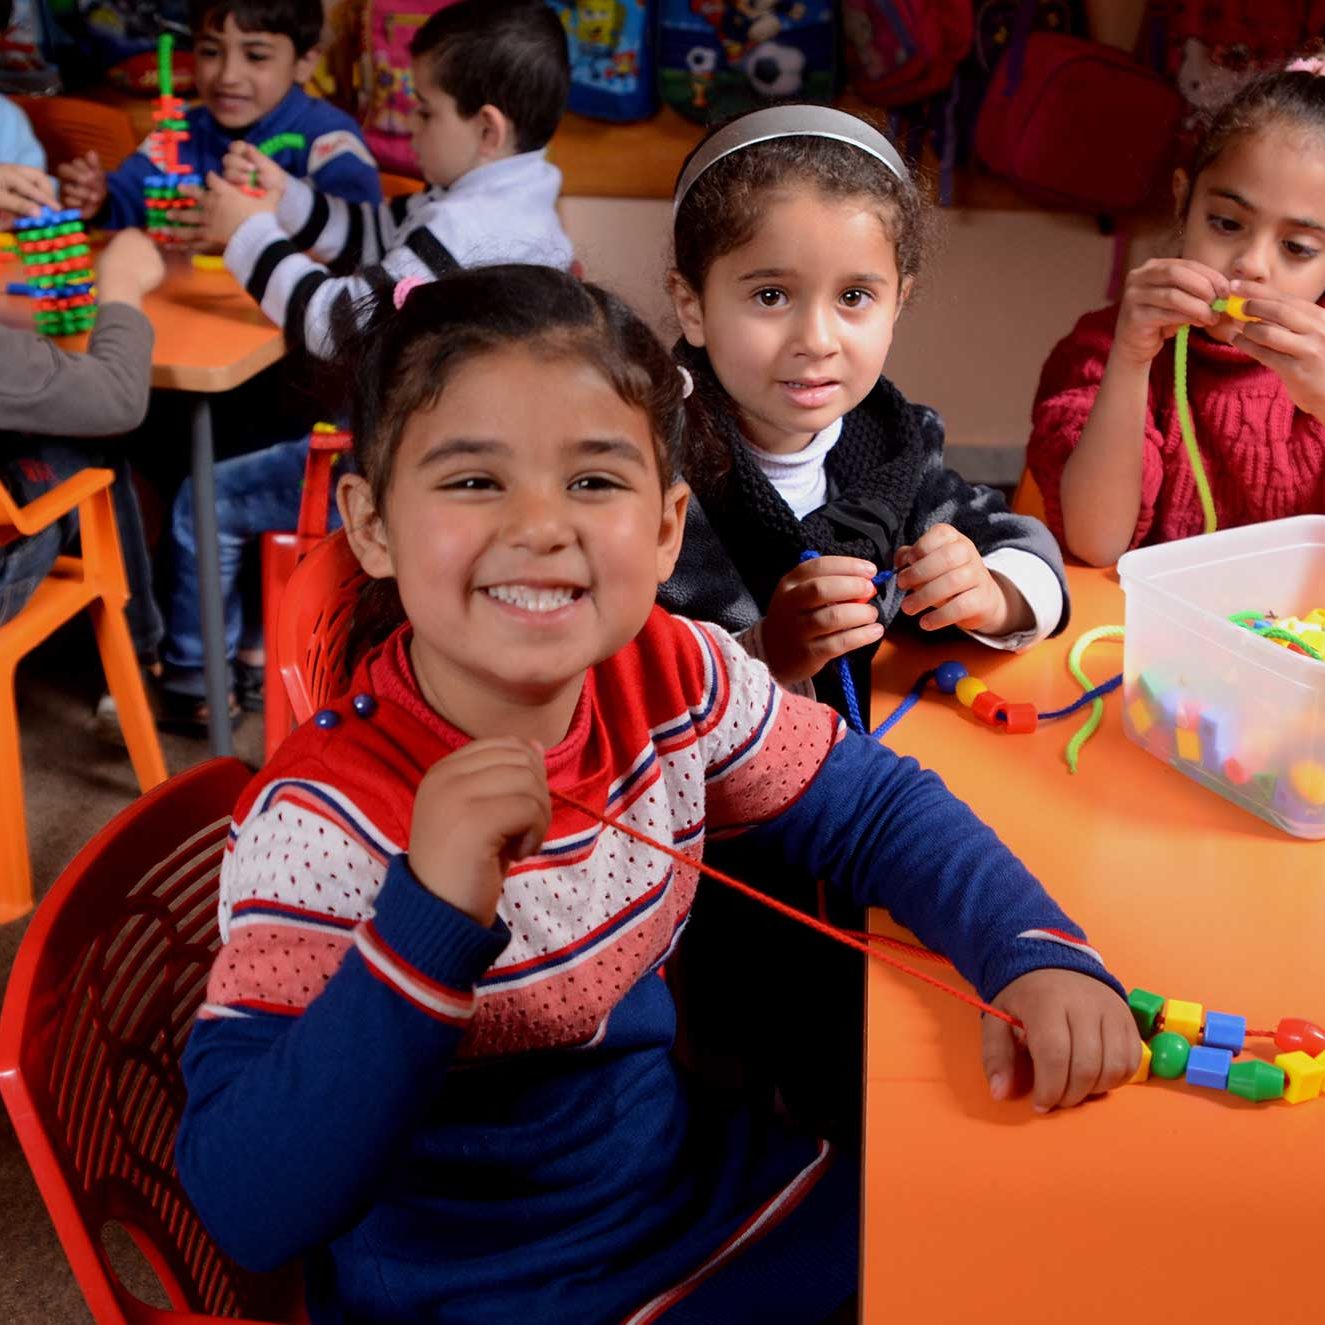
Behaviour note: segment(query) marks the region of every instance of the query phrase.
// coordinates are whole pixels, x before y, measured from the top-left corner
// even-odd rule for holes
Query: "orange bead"
[[[991,690],[986,690],[975,698],[971,706],[971,710],[974,716],[981,721],[992,726],[998,725],[997,712],[1007,707],[1007,701]]]

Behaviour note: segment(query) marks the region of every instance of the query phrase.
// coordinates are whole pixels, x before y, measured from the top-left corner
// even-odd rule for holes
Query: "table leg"
[[[229,712],[224,613],[220,574],[219,535],[216,515],[213,434],[209,400],[205,394],[198,394],[192,400],[191,471],[205,676],[205,693],[209,714],[210,747],[212,755],[229,755],[234,752]]]

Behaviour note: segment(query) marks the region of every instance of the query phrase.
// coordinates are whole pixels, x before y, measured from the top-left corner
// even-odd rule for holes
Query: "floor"
[[[101,682],[92,635],[77,622],[24,662],[19,674],[20,718],[30,850],[35,887],[39,898],[84,842],[138,794],[126,752],[96,736],[90,721]],[[84,1325],[91,1320],[22,1155],[7,1115],[0,1109],[0,1191],[3,1195],[3,1216],[0,1220],[0,1325]],[[169,770],[176,773],[208,756],[204,741],[163,735],[162,744]],[[248,714],[236,734],[236,753],[252,766],[261,760],[262,724],[260,716]],[[22,919],[0,927],[0,987],[7,978],[26,923]],[[129,1246],[112,1245],[112,1259],[124,1265],[127,1282],[142,1283],[130,1262],[137,1256]],[[166,1306],[143,1286],[139,1291],[155,1305]]]

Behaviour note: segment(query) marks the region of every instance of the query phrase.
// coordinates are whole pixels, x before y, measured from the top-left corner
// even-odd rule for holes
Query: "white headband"
[[[726,125],[705,142],[686,167],[676,185],[673,202],[674,217],[692,186],[705,171],[722,158],[751,145],[778,138],[804,136],[827,138],[846,143],[874,157],[904,184],[910,182],[910,177],[899,153],[883,134],[858,117],[832,107],[799,104],[771,107],[756,111]]]

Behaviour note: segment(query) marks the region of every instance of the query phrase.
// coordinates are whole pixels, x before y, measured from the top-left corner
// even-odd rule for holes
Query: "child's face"
[[[686,340],[706,349],[718,379],[739,408],[744,436],[764,450],[787,453],[802,449],[815,434],[859,404],[877,383],[890,347],[895,319],[909,290],[909,282],[899,283],[894,245],[880,218],[877,204],[867,198],[830,198],[809,187],[771,194],[756,234],[748,243],[714,261],[699,298],[682,281],[673,283],[676,309]]]
[[[382,516],[362,519],[353,495],[368,488],[363,479],[346,478],[342,503],[359,557],[372,576],[394,575],[414,634],[413,663],[425,696],[451,721],[474,737],[525,732],[536,709],[562,713],[551,739],[558,739],[573,710],[585,670],[616,652],[637,635],[652,609],[658,584],[670,574],[680,546],[687,492],[682,483],[663,491],[647,415],[624,401],[598,372],[580,359],[541,357],[520,346],[476,356],[459,368],[432,408],[414,415],[403,431]]]
[[[1205,264],[1229,277],[1316,302],[1325,290],[1325,157],[1316,138],[1271,130],[1237,138],[1197,178],[1185,216],[1182,256]],[[1236,325],[1226,316],[1210,331],[1217,339],[1229,340]],[[1187,181],[1181,170],[1174,182],[1181,202],[1186,199]]]
[[[316,48],[301,57],[297,55],[291,38],[284,34],[241,30],[232,14],[227,14],[221,27],[209,25],[195,38],[195,79],[199,97],[218,123],[230,130],[244,130],[275,108],[297,82],[301,84],[311,76],[317,59]]]
[[[415,104],[410,118],[411,144],[422,175],[429,184],[449,188],[455,181],[482,162],[485,123],[481,114],[466,119],[459,114],[454,97],[437,87],[423,62],[417,60],[411,65]]]

